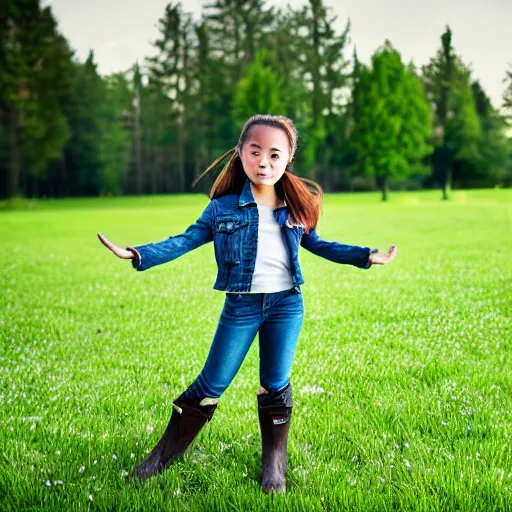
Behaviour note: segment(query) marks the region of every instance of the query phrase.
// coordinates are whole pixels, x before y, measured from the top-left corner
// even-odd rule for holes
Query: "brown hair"
[[[256,125],[263,125],[277,127],[283,130],[287,135],[290,146],[290,164],[293,159],[297,146],[297,131],[292,121],[285,116],[255,115],[248,119],[242,129],[237,146],[231,149],[217,159],[194,181],[193,186],[214,170],[229,157],[213,184],[209,196],[211,200],[231,193],[240,194],[246,179],[246,175],[238,151],[247,140],[252,127]],[[275,186],[278,197],[286,201],[293,223],[303,225],[308,232],[315,228],[318,222],[321,209],[323,193],[322,188],[316,183],[310,180],[296,176],[286,170]]]

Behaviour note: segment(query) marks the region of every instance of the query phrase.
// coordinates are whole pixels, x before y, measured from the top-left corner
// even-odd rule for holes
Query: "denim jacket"
[[[143,271],[155,266],[171,261],[204,244],[213,241],[218,271],[214,289],[229,292],[249,292],[256,261],[258,230],[258,209],[252,193],[248,178],[240,195],[232,194],[211,200],[196,222],[188,227],[184,233],[169,238],[163,241],[129,248],[135,256],[131,263],[137,271]],[[337,263],[348,264],[364,269],[370,269],[369,254],[378,250],[326,241],[320,238],[315,229],[306,234],[303,226],[292,225],[288,220],[287,206],[274,209],[274,215],[281,228],[282,235],[289,254],[289,262],[293,286],[300,291],[299,287],[304,281],[298,259],[299,245],[317,255]]]

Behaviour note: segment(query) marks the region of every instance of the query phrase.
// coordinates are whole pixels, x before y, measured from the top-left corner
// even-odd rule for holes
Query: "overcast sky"
[[[503,82],[508,64],[512,65],[512,0],[431,0],[427,2],[410,0],[324,0],[325,5],[330,6],[337,17],[337,27],[341,31],[349,18],[351,22],[351,44],[345,56],[350,57],[355,44],[361,61],[368,63],[373,52],[388,38],[401,55],[405,62],[413,61],[416,66],[426,64],[440,46],[440,37],[448,23],[451,27],[456,51],[473,71],[473,79],[478,79],[496,107],[500,107],[505,86]],[[93,48],[100,73],[104,74],[128,69],[138,59],[142,64],[144,57],[154,53],[151,43],[158,35],[156,25],[168,2],[163,0],[42,0],[43,5],[50,5],[62,31],[81,61],[85,59],[89,50]],[[184,0],[184,9],[199,17],[202,5],[209,2],[197,0]],[[268,0],[267,5],[298,7],[306,2],[298,0]]]

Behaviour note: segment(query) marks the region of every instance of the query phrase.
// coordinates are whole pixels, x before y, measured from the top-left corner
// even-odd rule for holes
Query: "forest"
[[[5,0],[0,17],[0,198],[41,198],[206,192],[207,182],[193,189],[192,181],[219,156],[235,145],[244,120],[256,113],[281,114],[292,118],[299,131],[299,147],[292,171],[320,183],[326,192],[380,190],[385,200],[390,190],[440,189],[441,197],[449,199],[451,188],[509,187],[512,183],[512,137],[506,113],[512,110],[512,66],[503,72],[503,104],[495,106],[456,50],[456,36],[448,26],[433,44],[431,61],[420,68],[404,61],[390,39],[376,49],[368,65],[358,59],[357,50],[347,55],[351,28],[348,19],[341,32],[334,29],[336,18],[322,0],[310,0],[299,8],[279,9],[264,0],[216,0],[205,4],[199,21],[179,2],[169,2],[158,21],[159,35],[153,42],[155,54],[119,73],[101,76],[92,49],[84,63],[78,60],[49,7],[42,7],[39,0]]]

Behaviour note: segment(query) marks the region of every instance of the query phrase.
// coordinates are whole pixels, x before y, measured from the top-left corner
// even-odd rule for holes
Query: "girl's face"
[[[275,185],[282,176],[290,160],[290,152],[289,141],[285,131],[280,128],[266,125],[256,125],[251,128],[247,139],[244,143],[239,153],[243,166],[245,172],[250,181],[255,185]]]

